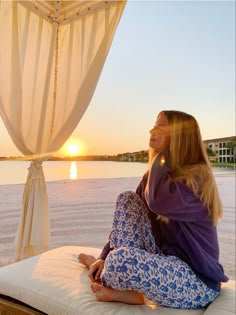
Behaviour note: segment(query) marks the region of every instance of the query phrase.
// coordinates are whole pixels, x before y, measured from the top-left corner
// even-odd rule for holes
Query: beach
[[[47,182],[47,187],[50,211],[51,233],[51,242],[50,249],[66,245],[83,246],[88,246],[102,248],[108,238],[111,227],[115,202],[118,194],[123,191],[128,190],[134,191],[140,180],[140,177],[128,177],[126,178],[81,179],[75,180],[64,180]],[[224,268],[225,272],[231,279],[235,279],[235,174],[229,174],[216,174],[215,177],[224,208],[223,218],[218,225],[218,235],[220,247],[220,261]],[[14,240],[21,212],[21,206],[24,184],[19,184],[15,185],[0,185],[0,267],[14,262]]]

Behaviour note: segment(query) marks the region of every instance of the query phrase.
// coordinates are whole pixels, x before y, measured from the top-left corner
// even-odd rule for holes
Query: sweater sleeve
[[[105,260],[107,256],[112,249],[110,247],[110,242],[108,241],[105,245],[101,253],[98,258],[98,259],[102,259]]]
[[[189,222],[198,220],[209,219],[207,208],[202,203],[199,197],[192,192],[192,190],[182,183],[178,183],[172,180],[169,174],[170,170],[168,165],[169,157],[167,150],[158,154],[153,163],[150,170],[144,194],[147,204],[151,211],[158,215],[161,215],[173,220]]]
[[[148,170],[143,176],[139,184],[136,189],[136,194],[138,194],[139,195],[141,199],[145,200],[145,198],[144,193],[147,182],[148,176]]]

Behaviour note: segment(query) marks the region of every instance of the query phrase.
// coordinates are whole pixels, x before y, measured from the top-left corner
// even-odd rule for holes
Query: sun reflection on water
[[[73,180],[78,178],[78,174],[77,165],[75,161],[72,161],[70,165],[70,179],[71,179]]]

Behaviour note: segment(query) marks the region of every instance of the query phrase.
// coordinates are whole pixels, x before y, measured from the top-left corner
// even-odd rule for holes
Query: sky
[[[195,116],[199,123],[203,140],[231,136],[235,136],[235,1],[150,1],[146,0],[140,1],[128,0],[127,4],[119,24],[96,89],[89,107],[71,136],[72,140],[79,139],[83,150],[80,154],[106,154],[110,155],[127,152],[133,152],[148,149],[149,131],[154,124],[157,115],[161,110],[170,109],[185,111]],[[11,140],[0,118],[0,156],[8,156],[21,155]],[[63,154],[60,150],[56,155]]]

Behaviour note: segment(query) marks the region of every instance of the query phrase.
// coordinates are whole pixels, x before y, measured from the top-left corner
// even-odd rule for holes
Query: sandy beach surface
[[[54,248],[66,245],[90,246],[95,247],[102,248],[106,242],[108,237],[112,222],[114,207],[116,198],[119,193],[126,190],[130,190],[134,191],[140,180],[139,176],[129,178],[99,179],[88,179],[70,180],[51,182],[47,182],[47,186],[50,210],[51,232],[51,243],[50,248]],[[218,233],[220,248],[220,260],[225,269],[225,273],[232,279],[235,279],[235,178],[235,174],[215,174],[216,181],[224,207],[224,215],[218,226]],[[21,212],[21,206],[24,184],[17,185],[0,185],[0,267],[14,262],[14,239]]]

